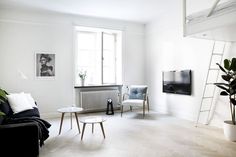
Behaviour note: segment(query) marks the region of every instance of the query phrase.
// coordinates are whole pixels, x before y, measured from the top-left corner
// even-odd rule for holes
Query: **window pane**
[[[101,82],[101,38],[98,36],[102,36],[99,33],[95,32],[81,32],[81,31],[77,33],[78,42],[77,46],[78,44],[77,50],[78,48],[77,61],[78,61],[77,66],[78,66],[77,71],[77,76],[80,71],[86,71],[87,73],[86,79],[85,80],[85,84],[89,85],[94,84],[100,84]],[[77,82],[78,84],[80,83],[80,79],[78,76]]]
[[[90,32],[78,32],[78,48],[81,49],[95,49],[96,47],[96,33]]]
[[[85,66],[89,66],[90,64],[91,57],[93,56],[94,52],[95,51],[85,50],[79,50],[78,61],[78,66],[80,67]]]
[[[103,75],[104,84],[114,84],[115,82],[115,70],[114,72],[113,68],[109,67],[104,66],[106,67],[103,68],[104,72],[104,77]]]
[[[111,84],[116,83],[116,62],[115,45],[115,35],[111,34],[108,34],[104,33],[103,36],[103,81],[106,85],[107,83]]]
[[[94,85],[103,83],[105,84],[109,84],[122,83],[122,62],[121,64],[122,58],[122,31],[110,30],[100,29],[98,28],[76,27],[77,34],[76,35],[76,51],[75,58],[76,56],[75,83],[80,86],[80,79],[78,75],[80,71],[86,71],[87,75],[85,82],[85,85]]]
[[[103,49],[106,50],[114,50],[115,48],[115,35],[113,34],[108,34],[104,33],[103,36],[103,43],[104,41],[103,45]]]

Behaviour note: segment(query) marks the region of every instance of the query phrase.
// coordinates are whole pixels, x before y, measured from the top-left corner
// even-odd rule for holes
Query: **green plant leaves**
[[[224,67],[226,69],[223,69],[223,67],[221,67],[217,62],[217,64],[220,68],[222,71],[226,73],[226,70],[230,71],[231,70],[235,72],[236,70],[236,58],[232,58],[231,61],[229,59],[225,59],[224,62]]]
[[[222,85],[228,87],[229,87],[229,84],[223,83],[214,83],[214,85]]]
[[[222,71],[227,74],[226,70],[218,63],[216,63],[219,67],[221,70]]]
[[[224,60],[224,69],[218,62],[217,64],[222,72],[226,73],[225,74],[221,76],[224,81],[226,81],[226,83],[214,83],[216,86],[223,90],[220,94],[222,96],[229,96],[230,104],[231,113],[232,121],[234,125],[236,124],[235,121],[235,114],[236,102],[235,98],[236,92],[236,58],[232,58],[231,60],[227,59]]]
[[[236,104],[236,100],[232,98],[230,100],[233,105],[235,106]]]
[[[4,116],[6,114],[0,111],[0,116]]]
[[[236,84],[236,80],[235,78],[232,82],[231,81],[229,85],[231,86],[235,86]]]
[[[1,104],[1,103],[5,102],[7,99],[6,94],[7,96],[7,92],[3,90],[0,88],[0,106]],[[0,116],[4,116],[6,114],[0,111]]]
[[[236,94],[236,90],[231,89],[230,94],[232,95]]]
[[[231,62],[230,69],[231,70],[235,72],[236,70],[236,58],[232,58]]]
[[[229,84],[233,90],[236,90],[236,79],[235,79]]]
[[[224,68],[228,70],[230,70],[230,61],[227,59],[225,59],[224,62]]]
[[[229,94],[225,91],[223,91],[219,94],[222,96],[228,96]]]
[[[6,93],[5,91],[0,88],[0,103],[6,101],[7,100]]]
[[[228,92],[228,89],[222,85],[215,85],[218,87]]]
[[[222,75],[222,79],[226,81],[231,81],[229,80],[233,77],[232,76],[228,75]]]

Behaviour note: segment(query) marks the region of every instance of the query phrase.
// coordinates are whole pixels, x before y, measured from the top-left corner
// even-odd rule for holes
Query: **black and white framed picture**
[[[35,68],[36,78],[54,79],[55,77],[55,54],[46,52],[36,52],[35,55]]]

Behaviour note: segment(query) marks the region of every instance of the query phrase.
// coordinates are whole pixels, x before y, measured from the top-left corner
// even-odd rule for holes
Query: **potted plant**
[[[224,83],[215,83],[216,86],[223,90],[220,94],[222,96],[228,96],[229,100],[229,103],[231,120],[224,121],[224,133],[227,139],[231,141],[236,141],[236,122],[235,118],[236,112],[235,114],[236,96],[236,58],[232,58],[231,60],[229,59],[225,59],[224,62],[224,67],[222,67],[218,62],[217,64],[222,72],[224,73],[222,76],[223,81],[224,79]]]
[[[1,103],[5,102],[7,99],[6,95],[7,93],[3,90],[0,88],[0,106],[1,104]],[[0,109],[0,117],[5,115],[5,113],[3,113]]]
[[[80,70],[79,75],[81,82],[81,86],[84,86],[86,75],[87,77],[87,71],[81,71]]]

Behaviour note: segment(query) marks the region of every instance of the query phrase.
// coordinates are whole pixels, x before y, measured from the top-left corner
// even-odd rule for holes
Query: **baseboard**
[[[150,110],[154,111],[161,114],[168,114],[168,112],[167,112],[162,108],[150,108]]]
[[[152,110],[158,113],[163,114],[168,114],[168,115],[176,117],[182,119],[194,122],[195,121],[194,116],[193,116],[189,114],[178,114],[180,113],[176,111],[172,111],[172,113],[168,113],[164,108],[154,108],[156,109],[151,108]]]

